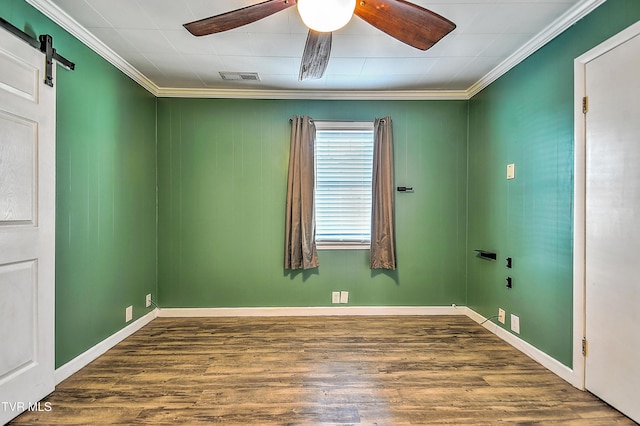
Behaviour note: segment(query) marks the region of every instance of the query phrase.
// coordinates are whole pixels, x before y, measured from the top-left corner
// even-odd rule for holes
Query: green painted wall
[[[506,329],[510,327],[509,314],[514,313],[520,317],[521,337],[567,366],[572,366],[572,342],[573,148],[573,59],[640,19],[640,0],[609,0],[595,11],[470,100],[469,152],[469,248],[497,250],[499,262],[489,262],[477,259],[468,251],[468,306],[487,317],[496,314],[500,306],[507,311]],[[507,163],[516,163],[516,180],[506,181]],[[514,268],[510,271],[503,266],[506,256],[514,257]],[[509,290],[503,285],[507,275],[513,276],[513,289]]]
[[[56,366],[60,366],[125,326],[124,307],[134,305],[134,319],[146,313],[144,294],[153,293],[164,307],[327,306],[332,290],[349,290],[351,305],[433,305],[466,304],[487,317],[495,314],[499,306],[521,317],[521,337],[566,365],[571,365],[573,130],[573,59],[640,18],[639,0],[611,0],[469,101],[316,101],[156,99],[22,0],[0,1],[0,15],[31,34],[52,33],[57,50],[78,64],[75,72],[58,69],[57,144]],[[304,113],[319,119],[370,119],[391,114],[394,120],[396,184],[415,186],[414,194],[397,194],[398,271],[389,273],[369,271],[367,251],[321,251],[318,271],[290,273],[282,269],[283,223],[290,116]],[[474,258],[472,248],[495,249],[501,260],[491,263]],[[517,179],[507,183],[504,170],[507,163],[516,162]],[[507,272],[501,259],[512,255],[515,269]],[[508,291],[502,283],[508,273],[514,278],[514,288]]]
[[[176,99],[160,99],[158,103],[159,239],[159,290],[161,307],[327,306],[331,304],[331,291],[346,290],[350,292],[350,305],[445,305],[465,303],[467,125],[468,105],[466,101],[396,102]],[[342,119],[365,120],[391,115],[394,127],[396,184],[415,186],[415,193],[396,194],[398,270],[390,273],[372,272],[368,269],[368,251],[320,251],[320,266],[316,271],[289,273],[283,269],[284,220],[290,127],[289,118],[297,114],[306,114],[317,119]]]
[[[0,16],[31,35],[52,34],[57,52],[76,63],[76,71],[70,72],[58,67],[57,80],[57,132],[56,307],[56,366],[60,366],[124,327],[126,306],[134,305],[134,319],[145,314],[144,298],[147,293],[157,294],[156,247],[156,101],[153,96],[22,0],[0,1]]]

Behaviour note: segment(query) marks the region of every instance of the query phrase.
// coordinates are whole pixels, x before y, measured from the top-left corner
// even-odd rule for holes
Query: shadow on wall
[[[397,286],[399,286],[400,285],[399,280],[399,276],[398,269],[394,270],[378,269],[372,269],[371,272],[371,277],[374,278],[380,275],[384,275],[388,277],[394,281]]]
[[[288,277],[292,280],[294,280],[301,275],[303,282],[307,281],[310,277],[319,275],[319,271],[318,268],[313,268],[304,270],[300,269],[296,270],[283,269],[283,276]]]
[[[305,282],[313,276],[319,276],[320,274],[319,267],[305,270],[300,269],[296,270],[283,269],[283,277],[289,277],[292,281],[296,279],[300,276],[302,276],[302,281]],[[383,275],[393,280],[397,287],[400,285],[399,280],[399,274],[398,269],[394,270],[378,269],[372,269],[370,273],[371,278],[374,278],[378,276]]]

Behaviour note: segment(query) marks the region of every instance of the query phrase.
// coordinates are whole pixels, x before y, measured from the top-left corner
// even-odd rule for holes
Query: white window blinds
[[[315,207],[316,211],[316,240],[318,247],[327,246],[366,246],[370,244],[373,147],[373,122],[343,122],[315,121],[316,129],[315,151],[316,173]]]

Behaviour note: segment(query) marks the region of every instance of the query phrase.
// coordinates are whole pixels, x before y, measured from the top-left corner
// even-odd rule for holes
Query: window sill
[[[370,250],[370,244],[342,244],[338,243],[330,244],[325,243],[323,244],[318,244],[317,242],[316,246],[317,250]]]

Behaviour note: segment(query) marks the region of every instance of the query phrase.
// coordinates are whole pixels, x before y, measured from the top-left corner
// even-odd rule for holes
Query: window
[[[316,131],[315,151],[316,171],[315,205],[316,215],[316,241],[318,248],[369,248],[371,225],[373,142],[373,122],[347,122],[315,121]]]

